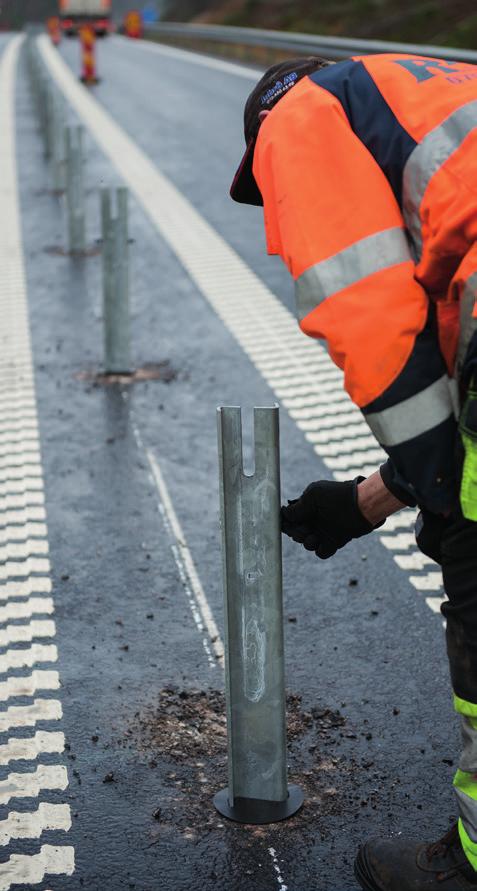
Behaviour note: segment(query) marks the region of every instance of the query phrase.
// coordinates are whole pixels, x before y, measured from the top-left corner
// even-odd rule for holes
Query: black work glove
[[[368,534],[375,528],[365,518],[358,508],[357,486],[365,477],[358,477],[352,481],[336,482],[324,480],[311,483],[297,500],[289,501],[288,505],[281,508],[282,531],[296,542],[303,544],[306,549],[315,552],[317,556],[323,559],[330,557],[352,539]]]

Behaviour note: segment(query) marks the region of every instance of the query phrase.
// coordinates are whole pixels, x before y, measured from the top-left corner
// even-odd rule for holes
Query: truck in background
[[[83,24],[88,24],[92,26],[98,36],[105,36],[112,31],[112,0],[59,0],[59,13],[62,32],[68,36],[75,36]]]

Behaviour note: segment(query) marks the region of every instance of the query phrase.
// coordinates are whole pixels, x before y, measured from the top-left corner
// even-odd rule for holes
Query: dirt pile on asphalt
[[[224,694],[216,690],[201,691],[192,689],[183,690],[170,686],[161,690],[155,703],[136,711],[127,723],[122,744],[159,771],[162,789],[170,790],[165,800],[163,793],[155,817],[164,827],[172,824],[185,832],[200,835],[222,822],[211,806],[214,793],[227,784],[227,743]],[[317,830],[327,816],[341,814],[352,804],[355,808],[360,798],[358,784],[353,781],[363,767],[348,754],[338,752],[340,745],[358,737],[341,712],[321,705],[305,709],[300,695],[290,693],[287,697],[287,729],[290,782],[298,783],[306,794],[306,808],[286,826],[288,833],[292,824],[299,829],[312,824]]]

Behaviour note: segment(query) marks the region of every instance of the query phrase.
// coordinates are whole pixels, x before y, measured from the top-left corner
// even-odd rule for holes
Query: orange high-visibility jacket
[[[326,338],[332,358],[344,371],[345,387],[392,461],[395,479],[420,504],[437,512],[448,509],[456,497],[454,462],[456,401],[451,383],[456,367],[456,355],[463,356],[470,336],[477,289],[477,66],[409,55],[389,54],[353,58],[320,70],[304,78],[279,101],[260,128],[254,155],[254,175],[263,198],[268,252],[281,255],[295,279],[298,318],[303,332],[315,338]]]

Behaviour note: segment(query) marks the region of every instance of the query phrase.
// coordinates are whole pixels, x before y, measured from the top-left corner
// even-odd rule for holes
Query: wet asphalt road
[[[75,875],[45,880],[40,889],[175,891],[223,888],[239,891],[356,891],[351,867],[357,845],[370,835],[399,833],[436,838],[453,812],[451,781],[458,740],[451,708],[442,626],[376,537],[353,543],[326,564],[284,542],[287,686],[294,695],[290,779],[305,786],[309,801],[301,815],[284,825],[256,829],[225,824],[211,808],[211,795],[225,783],[225,766],[216,691],[223,687],[221,668],[209,665],[190,612],[157,505],[157,493],[148,476],[145,455],[134,436],[133,424],[159,461],[214,616],[222,629],[215,411],[217,404],[272,405],[273,394],[138,206],[131,205],[133,344],[136,365],[167,360],[175,373],[171,382],[151,381],[124,388],[95,386],[80,375],[97,371],[101,363],[100,256],[75,261],[61,254],[65,233],[63,201],[51,194],[23,61],[17,88],[18,157],[23,231],[47,509],[70,786],[66,796],[74,816],[67,842],[75,847]],[[266,254],[259,210],[232,205],[226,193],[242,148],[241,108],[253,81],[196,65],[117,38],[99,44],[100,85],[93,91],[96,98],[280,298],[291,307],[291,285],[285,270]],[[285,411],[281,412],[282,492],[292,498],[311,480],[330,475]],[[99,238],[99,186],[119,184],[116,173],[90,140],[87,161],[89,244]],[[201,705],[203,748],[188,749],[183,732],[189,713],[179,711],[195,689],[208,693]],[[79,47],[73,40],[62,45],[62,56],[77,71]],[[167,687],[170,717],[167,725],[157,703]],[[36,852],[39,841],[16,842],[15,851]],[[268,849],[277,851],[280,879]]]

